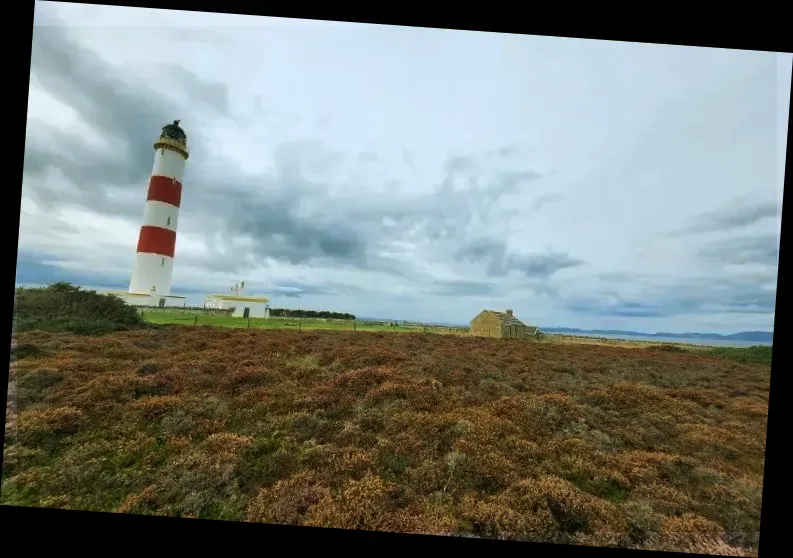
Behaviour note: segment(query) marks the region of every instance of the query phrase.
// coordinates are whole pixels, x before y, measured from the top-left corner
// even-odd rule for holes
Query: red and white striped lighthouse
[[[149,181],[146,204],[138,241],[136,256],[129,287],[130,294],[166,297],[170,295],[179,211],[182,193],[182,182],[186,161],[189,157],[186,135],[179,125],[179,120],[163,127],[160,136],[153,145],[155,152],[153,171]]]

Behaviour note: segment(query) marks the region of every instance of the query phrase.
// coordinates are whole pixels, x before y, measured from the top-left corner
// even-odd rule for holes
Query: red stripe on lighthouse
[[[182,193],[182,186],[180,182],[172,178],[163,176],[151,176],[148,189],[147,201],[157,201],[170,204],[179,207]]]
[[[152,253],[164,256],[173,257],[175,252],[176,232],[168,229],[143,225],[141,228],[137,248],[137,252]]]

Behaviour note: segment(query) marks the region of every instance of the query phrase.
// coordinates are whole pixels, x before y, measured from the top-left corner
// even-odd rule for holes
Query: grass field
[[[368,322],[357,320],[344,320],[305,318],[284,318],[280,317],[262,318],[246,318],[218,315],[192,315],[173,312],[144,312],[142,314],[146,321],[156,324],[172,324],[243,328],[325,330],[403,332],[462,333],[466,328],[453,328],[437,326],[426,326],[422,329],[382,323]]]
[[[749,555],[757,551],[770,367],[730,353],[567,343],[538,343],[440,335],[404,335],[316,330],[201,328],[169,326],[152,331],[123,332],[93,337],[27,331],[18,335],[10,374],[1,504],[7,504],[397,531]]]

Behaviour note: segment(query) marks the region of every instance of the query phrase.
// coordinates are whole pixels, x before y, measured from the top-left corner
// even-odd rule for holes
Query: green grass
[[[772,357],[772,346],[753,346],[745,348],[737,347],[710,347],[704,352],[709,356],[715,358],[724,358],[743,363],[753,363],[771,365]]]
[[[770,366],[772,361],[772,346],[768,346],[758,345],[746,347],[731,347],[703,346],[662,343],[647,348],[652,351],[656,351],[676,353],[689,353],[698,354],[714,358],[726,359],[745,364],[762,364]]]
[[[171,313],[158,311],[150,312],[142,311],[143,318],[148,322],[154,324],[172,324],[206,326],[245,328],[324,330],[335,330],[385,332],[422,332],[422,329],[394,326],[378,323],[348,320],[319,319],[315,318],[284,318],[280,317],[262,318],[247,318],[218,315],[188,315],[175,312]],[[427,326],[426,332],[439,333],[450,333],[449,328]]]

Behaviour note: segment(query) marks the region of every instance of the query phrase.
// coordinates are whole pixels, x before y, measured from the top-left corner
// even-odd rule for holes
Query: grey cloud
[[[688,234],[727,231],[751,225],[768,218],[776,217],[779,211],[778,202],[773,200],[758,202],[750,202],[746,200],[734,200],[732,203],[720,209],[699,215],[692,220],[689,225],[676,234]]]
[[[513,156],[517,154],[517,149],[513,146],[504,146],[504,147],[494,150],[487,152],[487,157],[492,158],[507,158]]]
[[[484,263],[487,275],[495,277],[507,275],[510,271],[518,271],[531,278],[548,278],[559,271],[580,266],[586,263],[582,260],[574,258],[566,254],[552,252],[543,254],[509,253],[505,241],[490,239],[479,239],[462,246],[455,255],[456,260],[477,263]]]
[[[721,240],[699,251],[700,256],[729,264],[758,264],[776,266],[779,258],[778,235],[757,235],[749,237],[743,237]]]
[[[300,298],[304,296],[339,296],[360,294],[365,291],[357,286],[339,283],[334,281],[326,281],[319,285],[298,281],[280,281],[271,291],[278,296],[284,296],[290,298]]]
[[[324,259],[358,262],[363,260],[366,247],[365,240],[341,221],[331,217],[323,219],[302,218],[297,215],[300,197],[290,195],[282,182],[281,188],[274,188],[268,194],[260,195],[248,192],[230,192],[208,196],[210,203],[201,205],[219,216],[214,219],[214,230],[219,232],[227,246],[233,242],[234,236],[248,235],[258,243],[254,252],[263,258],[268,257],[297,264]],[[206,220],[213,218],[207,214]],[[246,246],[243,251],[251,250]]]
[[[635,301],[625,300],[615,295],[612,296],[602,296],[574,297],[566,301],[568,309],[577,313],[599,316],[634,317],[659,317],[665,314],[659,307]]]
[[[500,262],[506,258],[506,243],[502,241],[491,239],[476,239],[462,246],[457,252],[456,257],[459,261],[479,262],[483,261],[489,263],[494,260]]]
[[[530,277],[537,277],[546,278],[561,270],[577,267],[586,264],[583,260],[573,258],[566,254],[558,253],[550,253],[546,254],[525,254],[512,256],[509,263],[511,268],[521,271]]]
[[[288,298],[301,298],[302,296],[313,295],[327,295],[332,294],[333,289],[322,286],[311,285],[293,281],[286,282],[280,282],[273,288],[270,290],[277,296],[282,296]]]
[[[114,180],[117,186],[141,185],[145,183],[152,164],[152,144],[158,130],[167,122],[184,115],[184,107],[172,106],[153,90],[138,82],[124,80],[123,74],[109,67],[91,51],[80,46],[70,37],[67,29],[60,26],[37,27],[34,31],[31,58],[31,76],[56,98],[73,108],[91,128],[99,141],[106,144],[108,153],[97,154],[83,138],[57,131],[48,131],[49,138],[36,138],[29,123],[26,141],[25,178],[34,178],[49,167],[57,168],[80,189],[68,201],[92,207],[110,205],[110,212],[128,215],[139,213],[139,207],[119,207],[110,197],[107,186]],[[184,69],[177,78],[187,79],[185,86],[192,98],[215,97],[222,85],[206,82]],[[198,133],[189,135],[192,150],[202,152],[207,142]],[[194,115],[201,116],[200,107],[194,106]]]
[[[453,157],[446,161],[444,168],[445,172],[449,175],[461,174],[474,172],[476,169],[476,163],[471,157],[457,156],[458,157]]]
[[[533,201],[531,205],[531,210],[538,211],[544,207],[549,204],[557,201],[561,201],[564,197],[561,193],[557,192],[549,192],[539,196]]]
[[[189,71],[183,67],[173,64],[169,64],[167,75],[177,83],[184,87],[189,94],[192,102],[202,104],[209,107],[222,114],[231,114],[228,89],[224,83],[207,81]],[[190,117],[188,113],[185,117]]]
[[[620,285],[630,281],[632,286],[641,285],[646,278],[640,275],[621,274],[611,286],[593,294],[568,296],[563,298],[566,308],[578,313],[601,316],[665,317],[701,313],[770,314],[775,311],[776,295],[774,291],[767,290],[765,286],[776,281],[773,273],[756,273],[724,277],[706,277],[671,280],[662,285],[645,285],[640,297],[623,297],[620,293]]]
[[[33,45],[32,73],[50,93],[76,110],[103,141],[118,148],[109,154],[98,153],[79,137],[55,131],[45,143],[29,132],[26,147],[25,172],[30,193],[39,200],[68,201],[105,213],[139,218],[140,207],[114,199],[109,195],[108,185],[141,189],[147,180],[152,158],[151,144],[159,128],[174,118],[177,109],[144,85],[125,82],[91,52],[78,46],[63,27],[36,28]],[[298,263],[320,253],[334,259],[360,253],[362,243],[353,233],[337,223],[321,223],[296,217],[301,195],[310,186],[299,178],[299,166],[313,162],[300,159],[300,154],[311,155],[311,150],[284,144],[275,154],[279,182],[266,184],[264,179],[242,175],[227,160],[218,168],[202,168],[201,159],[209,153],[209,142],[186,126],[192,151],[190,196],[185,197],[185,210],[206,208],[219,217],[211,228],[208,218],[201,226],[203,230],[221,232],[227,239],[238,234],[249,234],[264,244],[258,252],[263,255]],[[205,82],[185,69],[175,72],[169,71],[183,83],[191,98],[181,109],[197,118],[201,115],[200,103],[210,103],[217,111],[227,108],[227,92],[221,84]],[[214,246],[204,264],[229,270],[240,266],[240,254],[233,248]],[[59,169],[79,190],[66,194],[40,179],[49,167]],[[226,183],[258,190],[262,194],[255,196],[241,191],[212,189],[212,185]]]
[[[472,157],[458,157],[449,161],[446,166],[446,174],[440,185],[430,194],[402,201],[399,206],[382,207],[380,216],[388,216],[403,223],[407,227],[415,227],[426,238],[432,241],[437,241],[460,237],[474,219],[486,225],[492,224],[509,211],[498,207],[498,203],[504,196],[515,192],[522,181],[533,179],[540,175],[530,171],[517,174],[511,171],[496,172],[491,176],[483,177],[477,171],[477,166]]]
[[[528,170],[516,171],[502,173],[500,181],[504,192],[514,192],[519,185],[523,183],[537,179],[541,177],[540,173]]]
[[[483,281],[465,280],[451,280],[447,281],[435,281],[430,283],[427,290],[428,294],[443,296],[451,296],[458,297],[491,295],[494,291],[494,287],[492,283]]]
[[[445,163],[445,178],[429,193],[390,199],[363,196],[333,199],[321,177],[331,175],[341,156],[327,150],[316,139],[281,144],[271,153],[274,165],[268,173],[256,176],[243,173],[235,161],[225,160],[212,153],[210,140],[199,132],[201,118],[222,115],[231,118],[227,90],[223,84],[207,81],[185,69],[166,68],[178,91],[184,91],[183,102],[176,106],[143,83],[130,79],[70,38],[68,27],[55,26],[35,29],[31,73],[51,95],[74,108],[109,150],[99,151],[75,134],[48,130],[46,135],[36,132],[36,122],[29,122],[26,144],[25,193],[45,202],[69,202],[104,214],[140,219],[140,206],[112,196],[112,188],[142,193],[150,171],[154,136],[165,123],[181,117],[189,138],[192,154],[188,171],[190,195],[184,197],[182,209],[192,218],[182,220],[182,229],[207,241],[206,254],[180,256],[187,266],[213,271],[242,272],[247,268],[266,265],[267,258],[294,263],[377,270],[429,284],[432,289],[487,291],[483,286],[432,286],[432,278],[411,269],[409,263],[379,256],[382,244],[403,238],[425,246],[437,243],[436,255],[451,253],[474,218],[488,225],[503,214],[497,201],[540,176],[531,170],[482,170],[481,155],[463,155],[451,158]],[[504,255],[503,263],[491,258],[490,275],[504,274],[502,268],[519,270],[530,276],[547,276],[560,269],[581,263],[559,255]],[[44,178],[48,169],[57,169],[78,188],[69,192]],[[306,215],[305,204],[318,206],[321,211]],[[366,191],[366,185],[349,184],[349,191]],[[384,225],[384,218],[390,218],[397,226]],[[238,242],[247,237],[254,245]]]

